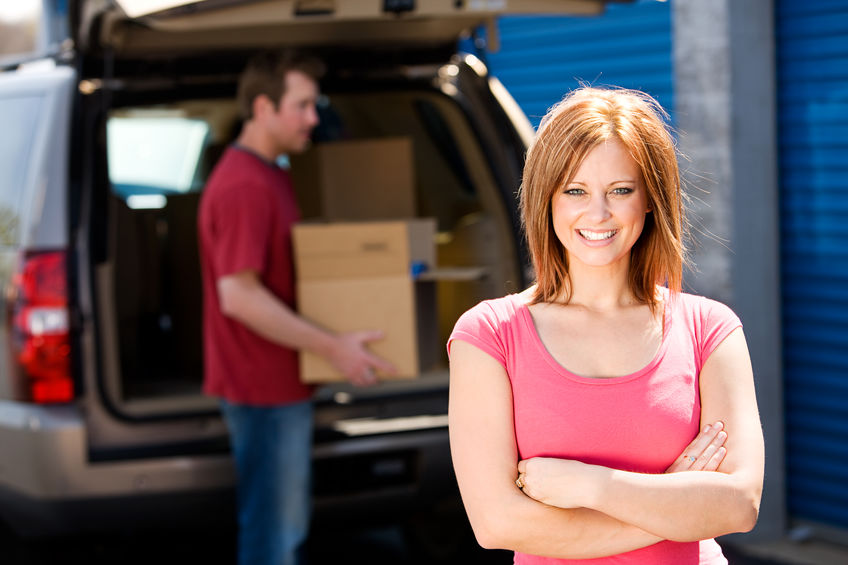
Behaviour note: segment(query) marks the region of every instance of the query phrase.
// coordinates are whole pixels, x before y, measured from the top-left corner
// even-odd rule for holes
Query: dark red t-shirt
[[[209,178],[200,201],[198,225],[204,296],[204,392],[238,404],[271,405],[301,401],[311,396],[312,387],[300,383],[297,352],[268,341],[237,321],[222,315],[217,294],[217,279],[245,270],[254,270],[268,289],[294,310],[295,301],[291,227],[300,218],[289,173],[240,147],[232,146],[225,152]]]

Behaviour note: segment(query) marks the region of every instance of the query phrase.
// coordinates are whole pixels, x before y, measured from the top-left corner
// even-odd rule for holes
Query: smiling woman
[[[537,282],[522,293],[482,302],[461,316],[448,343],[451,369],[449,423],[453,461],[464,504],[478,540],[483,547],[512,549],[518,564],[569,563],[590,558],[596,563],[721,565],[728,563],[712,537],[751,529],[756,521],[763,479],[763,446],[749,357],[739,319],[728,307],[711,300],[681,292],[683,211],[675,148],[656,101],[638,91],[582,88],[570,94],[544,118],[526,160],[521,193],[522,216]]]
[[[629,252],[640,236],[645,222],[645,215],[650,209],[638,166],[621,142],[614,138],[604,142],[591,150],[571,180],[559,191],[554,194],[551,205],[554,230],[565,250],[571,273],[582,266],[605,267],[609,270],[623,269],[627,272],[629,265]]]

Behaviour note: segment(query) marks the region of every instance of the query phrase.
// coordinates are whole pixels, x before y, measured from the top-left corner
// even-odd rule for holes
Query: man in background
[[[251,59],[239,80],[238,101],[244,124],[237,141],[226,150],[210,176],[200,203],[198,222],[204,295],[204,391],[219,398],[228,428],[237,472],[238,551],[240,565],[300,564],[310,519],[312,417],[311,388],[299,381],[297,350],[306,350],[324,357],[354,385],[374,384],[376,370],[392,373],[392,366],[367,351],[366,343],[382,336],[374,331],[336,335],[312,324],[296,314],[291,227],[300,218],[289,173],[275,164],[279,155],[303,152],[309,145],[311,132],[319,122],[316,106],[323,67],[320,61],[294,52],[263,53]]]

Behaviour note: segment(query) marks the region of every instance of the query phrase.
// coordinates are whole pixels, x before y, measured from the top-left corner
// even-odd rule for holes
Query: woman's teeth
[[[578,230],[581,236],[588,240],[597,241],[611,238],[613,236],[617,233],[617,230],[612,230],[604,232],[595,232],[583,230]]]

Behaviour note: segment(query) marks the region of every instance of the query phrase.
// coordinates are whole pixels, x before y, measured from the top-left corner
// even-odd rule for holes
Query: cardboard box
[[[386,138],[329,142],[315,145],[302,155],[292,155],[290,160],[292,177],[299,205],[304,218],[320,218],[332,221],[389,219],[416,217],[415,178],[411,138],[402,137]]]
[[[301,223],[293,229],[299,311],[301,315],[321,326],[337,332],[369,330],[383,330],[385,338],[368,345],[373,352],[394,364],[398,371],[391,379],[413,378],[436,359],[437,337],[434,283],[415,283],[411,265],[418,264],[433,267],[435,262],[435,222],[432,218],[415,220],[316,224]],[[310,384],[345,380],[329,363],[319,356],[306,352],[301,352],[301,380]]]

